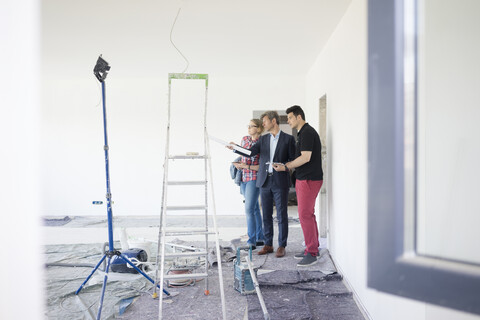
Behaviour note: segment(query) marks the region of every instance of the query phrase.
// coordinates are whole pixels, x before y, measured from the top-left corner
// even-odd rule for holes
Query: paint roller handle
[[[250,272],[250,275],[254,284],[255,289],[257,293],[262,310],[264,314],[264,319],[266,320],[270,320],[270,317],[264,301],[263,296],[260,290],[258,281],[255,274],[255,269],[254,271],[252,260],[247,256],[246,258],[248,267]]]

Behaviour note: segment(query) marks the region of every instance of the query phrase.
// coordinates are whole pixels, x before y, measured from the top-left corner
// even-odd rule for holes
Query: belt
[[[273,172],[270,173],[270,171],[267,175],[268,177],[273,176]]]

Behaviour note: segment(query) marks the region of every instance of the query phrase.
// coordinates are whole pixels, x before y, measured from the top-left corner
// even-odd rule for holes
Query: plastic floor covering
[[[345,286],[333,263],[328,250],[322,248],[317,264],[303,268],[295,266],[298,261],[292,256],[303,250],[302,244],[303,238],[301,230],[297,221],[291,220],[289,231],[289,241],[284,258],[277,258],[272,254],[261,256],[256,255],[257,250],[253,252],[253,264],[259,268],[258,279],[263,297],[271,319],[305,319],[360,320],[364,318],[356,304],[351,293]],[[74,294],[102,256],[102,244],[80,244],[76,245],[50,245],[45,247],[47,265],[47,319],[96,319],[103,277],[103,273],[98,270],[78,296]],[[101,319],[158,319],[158,299],[153,299],[151,294],[153,285],[140,275],[110,272],[106,290]],[[163,297],[163,319],[222,319],[222,311],[217,269],[215,265],[209,271],[208,286],[211,295],[204,296],[205,280],[194,282],[185,287],[170,288],[165,287],[174,297]],[[265,319],[256,294],[243,295],[234,288],[234,267],[231,254],[224,254],[222,266],[227,319]],[[234,239],[231,243],[224,241],[220,244],[226,248],[244,244],[238,239]],[[201,243],[188,243],[180,241],[185,245],[191,245],[201,249]],[[156,244],[151,251],[156,252]],[[114,247],[120,247],[118,242]],[[210,248],[214,248],[213,242]]]

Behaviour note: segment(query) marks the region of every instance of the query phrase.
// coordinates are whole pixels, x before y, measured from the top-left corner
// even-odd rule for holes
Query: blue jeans
[[[241,183],[241,191],[244,196],[245,200],[245,210],[247,222],[247,229],[248,239],[247,243],[251,245],[256,245],[256,241],[264,241],[264,237],[262,223],[262,217],[260,211],[259,200],[259,188],[256,187],[256,182],[255,180]]]

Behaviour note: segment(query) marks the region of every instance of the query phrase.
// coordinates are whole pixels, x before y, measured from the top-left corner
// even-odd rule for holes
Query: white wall
[[[318,119],[318,99],[327,94],[327,123],[328,175],[330,182],[328,193],[330,224],[330,249],[344,276],[351,285],[372,318],[380,320],[386,319],[391,320],[399,319],[420,320],[457,319],[480,319],[480,317],[446,309],[386,294],[367,288],[367,131],[368,127],[367,120],[367,0],[354,0],[307,76],[306,93],[306,115],[311,119]]]
[[[167,73],[180,72],[186,67],[184,60],[170,42],[170,37],[190,62],[187,72],[210,74],[208,131],[212,134],[228,141],[240,141],[254,110],[284,110],[291,105],[304,103],[305,73],[346,7],[351,0],[339,0],[334,2],[309,0],[299,4],[288,1],[245,1],[236,4],[215,0],[189,1],[179,0],[167,1],[145,0],[138,1],[112,0],[101,1],[43,0],[42,5],[41,35],[42,61],[41,159],[41,215],[105,215],[105,204],[95,207],[91,202],[105,199],[105,179],[102,118],[99,84],[91,73],[98,54],[102,53],[112,67],[107,80],[108,127],[110,151],[111,185],[114,204],[114,215],[130,215],[159,214],[163,171],[167,94]],[[238,189],[229,178],[229,165],[234,156],[213,142],[211,146],[218,214],[243,214],[243,207]],[[192,137],[188,129],[184,129],[181,139]],[[185,197],[171,194],[176,202],[182,201]],[[172,31],[174,19],[180,7],[181,12]],[[183,119],[190,120],[190,112]]]
[[[105,170],[103,144],[103,122],[100,100],[100,85],[91,72],[97,56],[93,56],[93,61],[85,61],[85,72],[67,73],[63,76],[44,75],[42,82],[41,161],[41,181],[42,215],[89,215],[106,214],[105,205],[100,206],[92,205],[93,200],[105,200]],[[115,215],[159,215],[161,202],[168,90],[168,65],[154,77],[136,78],[116,75],[116,64],[109,62],[113,65],[106,82],[107,111],[111,184]],[[297,76],[271,77],[263,75],[253,76],[230,76],[210,74],[208,100],[208,129],[210,134],[228,141],[239,141],[247,132],[246,126],[251,118],[253,110],[282,109],[294,104],[304,104],[304,77]],[[211,142],[211,151],[217,214],[243,214],[243,205],[237,187],[230,178],[229,167],[235,156],[219,144]],[[193,134],[186,127],[181,138],[187,138]]]
[[[2,220],[0,227],[0,242],[2,246],[2,263],[0,263],[0,320],[21,319],[44,319],[43,314],[42,273],[43,269],[39,239],[38,192],[38,109],[39,93],[38,82],[40,62],[38,58],[39,46],[39,6],[37,1],[11,1],[0,1],[0,68],[2,76],[0,78],[0,209]]]
[[[186,63],[169,41],[171,28],[178,8],[183,7],[173,32],[173,40],[190,62],[188,73],[209,73],[208,114],[208,129],[210,134],[228,141],[239,141],[247,132],[246,126],[251,118],[253,110],[283,109],[294,104],[304,104],[305,72],[306,58],[298,65],[293,58],[298,54],[297,41],[314,35],[303,18],[313,21],[311,10],[301,17],[281,6],[278,13],[302,22],[288,29],[291,34],[280,33],[284,37],[283,42],[268,37],[285,27],[284,20],[274,16],[262,16],[263,12],[271,11],[253,1],[245,4],[227,4],[221,1],[151,1],[75,1],[45,0],[42,4],[42,68],[41,91],[42,97],[40,150],[42,215],[106,215],[105,205],[95,206],[92,201],[105,201],[105,170],[103,144],[102,106],[100,102],[100,85],[92,73],[98,54],[102,53],[111,66],[106,83],[106,89],[111,185],[114,215],[158,215],[161,207],[162,186],[168,91],[168,73],[182,71]],[[244,214],[242,199],[229,174],[230,162],[236,157],[229,151],[212,141],[211,152],[218,214]],[[337,5],[334,13],[323,20],[323,34],[330,29],[329,24],[341,11],[343,5]],[[183,139],[188,139],[193,133],[188,125],[181,133]],[[322,43],[311,42],[307,48],[318,48]],[[188,123],[192,117],[188,111],[182,123]],[[252,18],[246,21],[244,13],[252,11]],[[307,56],[313,58],[312,50],[306,50]],[[315,1],[310,1],[309,5],[319,8]],[[257,27],[263,21],[265,28]],[[285,44],[292,36],[295,40]]]

